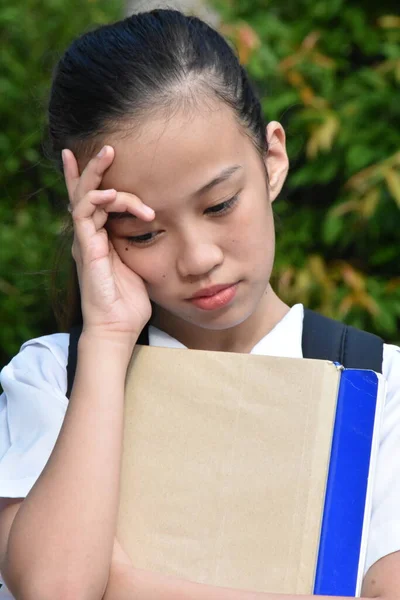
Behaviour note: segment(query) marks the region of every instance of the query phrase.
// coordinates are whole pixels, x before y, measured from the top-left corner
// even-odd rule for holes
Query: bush
[[[2,128],[0,134],[0,317],[0,365],[16,352],[23,341],[32,337],[55,330],[56,324],[50,307],[49,294],[51,266],[57,243],[56,238],[62,226],[62,216],[65,212],[66,202],[63,180],[43,154],[45,108],[52,70],[59,56],[72,39],[83,30],[119,17],[122,12],[121,2],[102,0],[26,0],[22,2],[3,2],[0,8],[1,67],[0,82],[0,109]]]
[[[398,93],[400,78],[400,20],[395,2],[380,2],[373,7],[351,0],[299,0],[292,2],[253,0],[222,0],[216,3],[223,16],[223,30],[232,40],[261,94],[263,109],[268,120],[281,120],[286,130],[291,167],[285,191],[276,203],[277,227],[277,255],[275,273],[275,288],[290,303],[300,301],[328,315],[383,336],[388,340],[399,341],[400,297],[400,246],[399,241],[400,209],[400,105]]]
[[[276,204],[278,243],[274,286],[289,303],[300,301],[325,313],[385,336],[388,340],[399,341],[400,293],[399,263],[400,149],[398,86],[400,78],[400,18],[395,16],[397,3],[382,2],[368,10],[354,0],[299,0],[290,3],[279,0],[219,0],[218,5],[223,16],[222,30],[234,41],[262,95],[266,118],[281,120],[286,128],[292,167],[284,194]],[[42,148],[46,99],[54,63],[73,37],[90,27],[118,18],[122,11],[121,0],[26,0],[22,3],[5,2],[0,8],[1,65],[0,84],[0,109],[2,128],[0,135],[0,254],[0,365],[16,352],[23,340],[56,330],[49,299],[50,267],[65,212],[66,198],[63,181],[45,157]]]

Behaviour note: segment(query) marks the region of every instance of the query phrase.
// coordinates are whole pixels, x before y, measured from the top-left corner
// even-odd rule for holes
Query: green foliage
[[[400,78],[400,20],[397,16],[397,3],[383,1],[372,7],[353,0],[299,0],[290,3],[279,0],[218,0],[223,17],[223,31],[233,39],[261,94],[267,119],[280,119],[287,132],[291,169],[286,187],[276,206],[278,243],[275,276],[275,288],[289,302],[301,301],[324,312],[385,336],[388,340],[399,341],[400,293],[399,262],[400,186],[400,106],[398,89]],[[2,127],[0,134],[0,366],[27,339],[56,329],[49,302],[51,264],[65,212],[66,199],[63,182],[43,153],[45,109],[52,69],[70,40],[86,29],[118,18],[122,11],[121,0],[25,0],[21,2],[0,2],[0,111]]]
[[[400,237],[400,109],[399,94],[400,72],[400,20],[397,3],[383,1],[374,6],[352,0],[298,0],[294,3],[275,0],[221,0],[215,3],[223,15],[223,30],[231,38],[259,91],[267,120],[280,120],[285,127],[291,167],[285,189],[275,207],[278,222],[275,285],[279,293],[290,303],[300,301],[325,313],[398,342],[400,318]]]
[[[102,0],[25,0],[21,2],[7,2],[3,0],[0,4],[0,113],[1,117],[0,152],[0,366],[11,355],[15,353],[24,340],[54,330],[56,326],[50,306],[49,291],[51,268],[66,202],[62,178],[44,156],[43,150],[46,103],[52,71],[61,53],[76,35],[92,27],[118,18],[122,13],[121,2]]]

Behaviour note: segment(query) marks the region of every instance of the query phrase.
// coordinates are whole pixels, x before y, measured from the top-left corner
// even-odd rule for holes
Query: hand
[[[72,254],[77,266],[81,297],[84,331],[94,333],[101,336],[126,337],[136,340],[141,331],[151,316],[151,304],[143,280],[122,262],[109,239],[105,226],[109,212],[128,212],[145,221],[152,221],[155,215],[153,210],[145,205],[137,196],[113,190],[99,190],[103,176],[114,160],[114,148],[105,145],[101,152],[88,163],[81,176],[74,154],[69,150],[63,150],[64,174],[69,196],[71,212],[74,224],[74,239],[72,249]]]
[[[112,564],[117,565],[124,565],[133,568],[131,560],[118,541],[115,537],[114,540],[112,555]]]

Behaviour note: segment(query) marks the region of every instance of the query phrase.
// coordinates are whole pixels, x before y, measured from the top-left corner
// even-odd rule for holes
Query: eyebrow
[[[224,182],[230,178],[233,174],[242,168],[240,165],[233,165],[222,170],[216,177],[196,191],[193,195],[198,196],[206,193],[210,191],[214,187]]]
[[[235,173],[242,168],[240,165],[234,165],[224,169],[215,177],[210,181],[196,191],[191,195],[198,196],[203,195],[208,192],[213,188],[218,185],[226,181]],[[136,216],[128,212],[111,212],[108,216],[109,221],[110,220],[137,219]]]

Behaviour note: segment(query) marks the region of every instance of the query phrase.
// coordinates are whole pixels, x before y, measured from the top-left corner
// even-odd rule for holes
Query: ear
[[[271,121],[266,128],[266,134],[268,149],[265,159],[265,163],[268,174],[269,182],[269,194],[271,203],[279,195],[284,183],[288,172],[289,164],[288,157],[286,151],[286,136],[283,128],[277,121]]]

